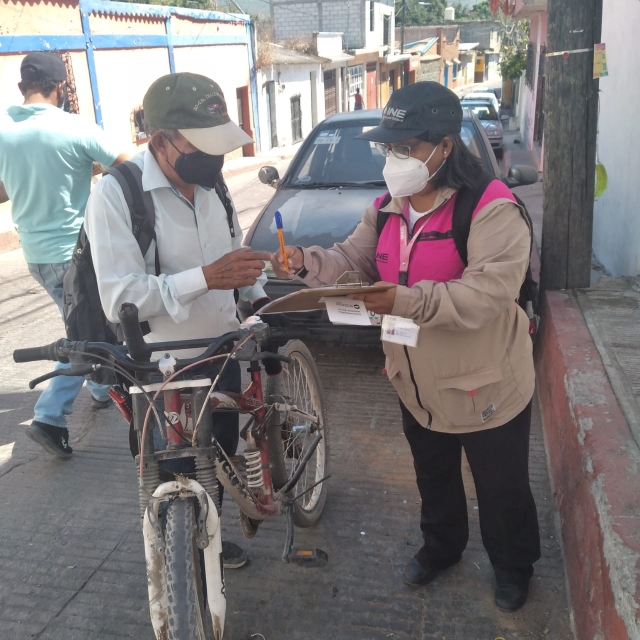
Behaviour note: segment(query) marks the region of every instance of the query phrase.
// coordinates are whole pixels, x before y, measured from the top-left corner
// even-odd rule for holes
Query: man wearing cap
[[[62,111],[67,91],[67,74],[64,62],[56,53],[39,53],[28,54],[22,61],[19,88],[25,99],[23,105],[10,107],[0,118],[0,203],[11,199],[11,214],[19,235],[24,256],[31,274],[53,299],[62,313],[62,281],[67,270],[82,222],[91,184],[93,162],[109,166],[128,158],[115,150],[102,129],[93,122]],[[25,429],[28,436],[43,446],[49,452],[67,459],[72,450],[68,443],[66,416],[72,413],[74,401],[84,382],[83,377],[57,377],[52,380],[35,405],[33,423]],[[109,407],[108,387],[88,383],[95,408]]]
[[[467,506],[460,457],[464,448],[476,488],[482,539],[496,574],[495,604],[505,611],[515,611],[525,604],[534,563],[541,557],[536,507],[529,484],[528,459],[531,404],[535,381],[528,316],[516,302],[529,265],[531,230],[525,215],[504,183],[484,175],[481,161],[466,147],[461,137],[462,110],[458,96],[437,83],[420,82],[395,91],[385,108],[380,125],[357,136],[375,143],[386,158],[383,174],[390,193],[371,203],[351,237],[329,249],[287,247],[288,265],[308,286],[330,285],[345,271],[357,270],[367,282],[379,281],[394,285],[351,297],[363,301],[368,310],[385,315],[382,344],[386,355],[386,372],[399,395],[404,431],[411,449],[422,503],[420,523],[424,544],[405,569],[404,582],[415,588],[429,583],[460,561],[469,537]],[[464,261],[454,235],[454,206],[463,189],[480,197],[471,214]],[[278,277],[286,277],[280,250],[271,260]]]
[[[269,253],[258,253],[242,247],[242,233],[234,210],[231,230],[225,207],[215,189],[224,161],[224,155],[253,141],[229,117],[222,90],[212,79],[190,73],[178,73],[159,78],[148,90],[143,100],[144,116],[151,138],[147,149],[132,159],[142,170],[142,188],[151,194],[155,210],[155,228],[161,273],[155,276],[155,253],[153,245],[144,257],[131,230],[131,220],[121,188],[112,176],[105,177],[94,188],[88,204],[85,226],[90,243],[102,304],[107,317],[115,322],[120,304],[128,302],[138,305],[140,321],[148,321],[151,331],[146,337],[147,342],[216,337],[238,328],[234,289],[257,309],[267,298],[262,287],[264,260],[269,258]],[[235,454],[239,437],[237,413],[214,415],[214,435],[228,455]],[[240,369],[237,361],[230,361],[219,382],[220,390],[240,391]],[[232,543],[223,543],[223,557],[226,568],[236,568],[246,564],[246,553]],[[214,379],[218,371],[215,363],[198,368],[198,372]]]

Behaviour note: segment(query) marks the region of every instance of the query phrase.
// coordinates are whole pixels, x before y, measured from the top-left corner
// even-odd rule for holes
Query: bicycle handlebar
[[[24,363],[45,360],[58,361],[58,346],[63,340],[59,340],[53,343],[39,347],[34,347],[14,350],[13,354],[13,358],[16,363]]]
[[[140,362],[149,362],[152,352],[148,345],[145,341],[139,324],[138,309],[136,305],[131,303],[123,303],[118,312],[118,316],[128,350],[133,360]]]
[[[16,363],[22,363],[45,360],[68,362],[69,358],[77,354],[85,354],[89,360],[92,354],[104,354],[129,371],[138,372],[158,372],[158,362],[150,362],[151,352],[167,352],[186,349],[205,348],[205,352],[195,358],[178,359],[176,368],[181,369],[188,365],[217,355],[228,345],[250,335],[260,344],[267,342],[272,338],[290,339],[289,331],[282,329],[272,329],[267,325],[253,328],[252,326],[242,327],[238,331],[230,332],[215,339],[200,339],[164,342],[151,344],[146,343],[140,329],[136,305],[126,303],[122,305],[119,314],[124,335],[127,342],[126,346],[102,342],[85,342],[62,339],[48,345],[30,348],[18,349],[13,352],[13,358]],[[267,355],[260,354],[260,360],[267,356],[276,359],[284,359],[275,354],[270,353]]]

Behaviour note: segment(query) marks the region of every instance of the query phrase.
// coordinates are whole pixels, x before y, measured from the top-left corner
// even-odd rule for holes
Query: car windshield
[[[308,142],[306,148],[296,160],[291,173],[287,178],[286,186],[290,188],[326,188],[342,186],[385,186],[382,172],[386,159],[377,149],[374,143],[354,138],[358,135],[372,128],[375,124],[357,123],[349,123],[341,126],[338,124],[326,126],[318,130]],[[479,139],[471,121],[463,121],[461,136],[465,143],[476,156],[487,162],[482,152],[482,143]],[[492,105],[480,105],[479,108],[488,108],[494,113]],[[486,170],[492,171],[491,167],[487,165]]]
[[[499,120],[494,107],[489,102],[475,103],[464,102],[463,106],[471,111],[482,121],[488,121]]]

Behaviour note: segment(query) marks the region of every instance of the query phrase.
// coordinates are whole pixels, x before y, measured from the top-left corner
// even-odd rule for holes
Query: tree
[[[404,17],[406,26],[421,26],[435,24],[442,24],[444,21],[444,10],[448,5],[447,0],[406,0],[406,14]],[[398,26],[402,24],[402,0],[396,0],[396,23]],[[424,1],[425,5],[420,3]]]
[[[454,5],[455,10],[456,21],[462,22],[471,21],[477,21],[494,20],[494,17],[491,11],[489,0],[485,0],[470,7],[468,7],[459,2]]]
[[[141,4],[151,4],[189,8],[203,10],[213,10],[217,8],[216,0],[119,0],[125,2],[133,2]]]
[[[518,80],[525,71],[527,62],[527,52],[529,41],[530,23],[526,20],[516,20],[510,15],[506,15],[499,9],[497,17],[500,23],[500,27],[502,39],[500,67],[502,77],[507,79]]]

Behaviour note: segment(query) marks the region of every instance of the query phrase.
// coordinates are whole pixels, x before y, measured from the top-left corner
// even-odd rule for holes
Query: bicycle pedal
[[[322,550],[317,548],[315,549],[295,549],[291,551],[290,561],[299,566],[320,568],[326,566],[328,562],[328,554]]]

